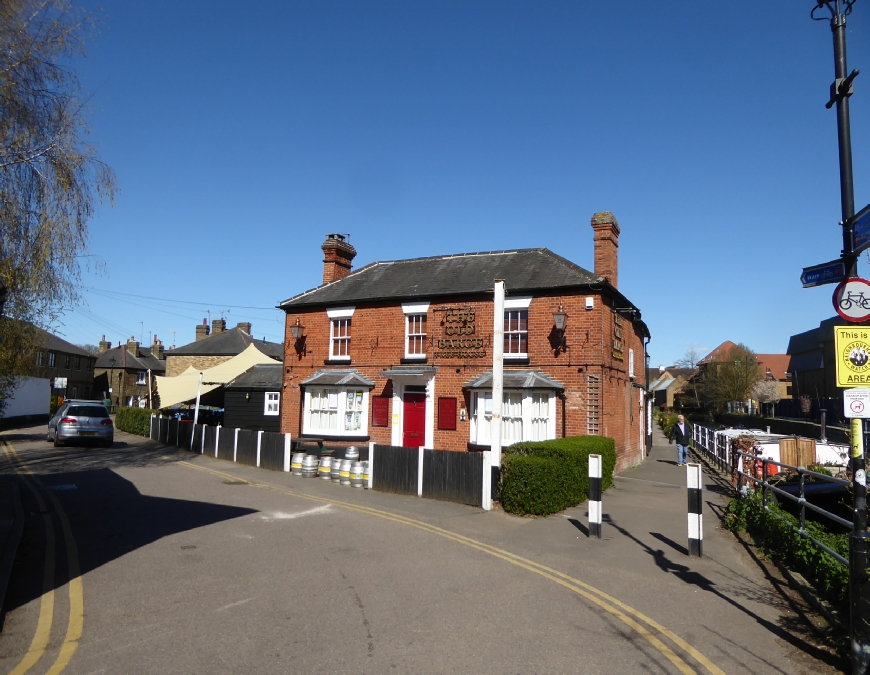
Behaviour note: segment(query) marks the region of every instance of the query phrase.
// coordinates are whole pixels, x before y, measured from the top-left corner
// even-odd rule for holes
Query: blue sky
[[[841,247],[839,187],[835,113],[824,108],[834,71],[830,25],[809,19],[812,2],[723,3],[457,2],[107,2],[102,6],[101,32],[77,67],[93,102],[92,138],[119,179],[116,207],[102,207],[91,225],[90,252],[106,269],[85,275],[86,305],[66,314],[56,332],[77,344],[158,334],[167,346],[188,344],[203,317],[252,322],[254,336],[281,342],[284,329],[276,303],[320,283],[324,234],[349,232],[358,267],[373,261],[474,251],[546,247],[590,270],[593,266],[591,215],[612,210],[620,224],[619,289],[640,308],[651,330],[651,365],[670,364],[692,346],[705,353],[728,338],[765,353],[785,351],[789,337],[832,315],[831,286],[802,290],[800,268],[837,258]],[[856,209],[870,202],[870,42],[870,3],[858,3],[848,21],[849,68],[864,69],[851,100]]]

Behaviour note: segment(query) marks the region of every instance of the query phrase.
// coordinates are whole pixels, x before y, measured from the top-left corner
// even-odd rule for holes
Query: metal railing
[[[759,463],[761,467],[761,478],[746,472],[737,466],[734,470],[738,477],[737,491],[742,494],[743,479],[747,479],[753,483],[756,488],[760,485],[762,490],[762,504],[764,509],[774,517],[794,527],[791,523],[770,510],[768,505],[770,492],[790,500],[798,504],[800,508],[799,526],[797,530],[801,537],[809,540],[816,546],[830,555],[844,566],[849,567],[849,560],[817,540],[806,531],[806,509],[809,509],[851,530],[853,526],[852,522],[827,511],[807,501],[806,496],[806,476],[811,477],[819,481],[847,487],[851,486],[851,482],[809,470],[803,467],[797,467],[759,457],[755,453],[751,453],[735,450],[732,455],[744,458],[743,465],[744,470],[750,463],[756,474]],[[799,497],[768,482],[768,469],[770,465],[786,468],[799,474]]]
[[[721,470],[727,472],[731,470],[732,462],[731,452],[728,437],[710,428],[692,424],[692,449],[704,456]]]

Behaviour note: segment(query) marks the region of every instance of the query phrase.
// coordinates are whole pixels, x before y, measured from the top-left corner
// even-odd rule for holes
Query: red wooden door
[[[422,393],[406,393],[404,396],[404,405],[403,446],[408,447],[415,448],[423,446],[425,442],[425,419],[426,395]]]

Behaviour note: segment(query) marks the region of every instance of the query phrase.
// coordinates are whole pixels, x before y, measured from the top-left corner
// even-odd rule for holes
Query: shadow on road
[[[760,616],[744,605],[720,591],[713,582],[700,573],[691,570],[688,566],[672,561],[664,550],[655,550],[633,535],[627,530],[619,525],[606,513],[603,518],[609,525],[637,544],[647,553],[652,556],[657,566],[663,571],[674,576],[683,582],[715,595],[722,600],[745,614],[759,625],[800,650],[829,665],[841,668],[842,663],[839,657],[803,639],[795,633]],[[675,550],[687,551],[673,541],[657,533],[649,533]],[[767,663],[773,671],[784,673],[788,672],[764,660],[763,654],[753,654],[754,657]],[[758,597],[754,599],[760,602],[769,602],[766,598]],[[749,593],[743,592],[748,597]]]
[[[33,493],[8,462],[3,463],[0,474],[14,475],[20,486],[25,518],[25,527],[0,620],[1,626],[6,613],[42,596],[46,540],[43,514],[49,513],[53,522],[56,545],[54,589],[63,587],[70,578],[61,520],[48,493],[57,499],[69,519],[77,547],[81,574],[86,574],[131,552],[168,536],[255,513],[253,509],[203,502],[142,495],[134,484],[117,474],[113,469],[166,465],[166,449],[145,444],[141,447],[117,443],[112,449],[36,447],[20,453],[33,475],[46,487],[39,490],[45,508],[41,510]],[[4,434],[13,443],[34,439],[32,434]],[[37,435],[35,440],[44,440],[44,435]],[[184,459],[186,454],[178,453],[178,459]]]

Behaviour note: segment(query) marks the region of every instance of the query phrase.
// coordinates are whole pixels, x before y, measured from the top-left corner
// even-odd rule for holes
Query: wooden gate
[[[410,448],[382,445],[374,445],[374,459],[372,471],[372,490],[398,494],[417,495],[418,459],[418,449]]]
[[[423,482],[422,497],[478,506],[482,506],[483,460],[483,454],[479,452],[460,452],[426,449],[423,455]]]

